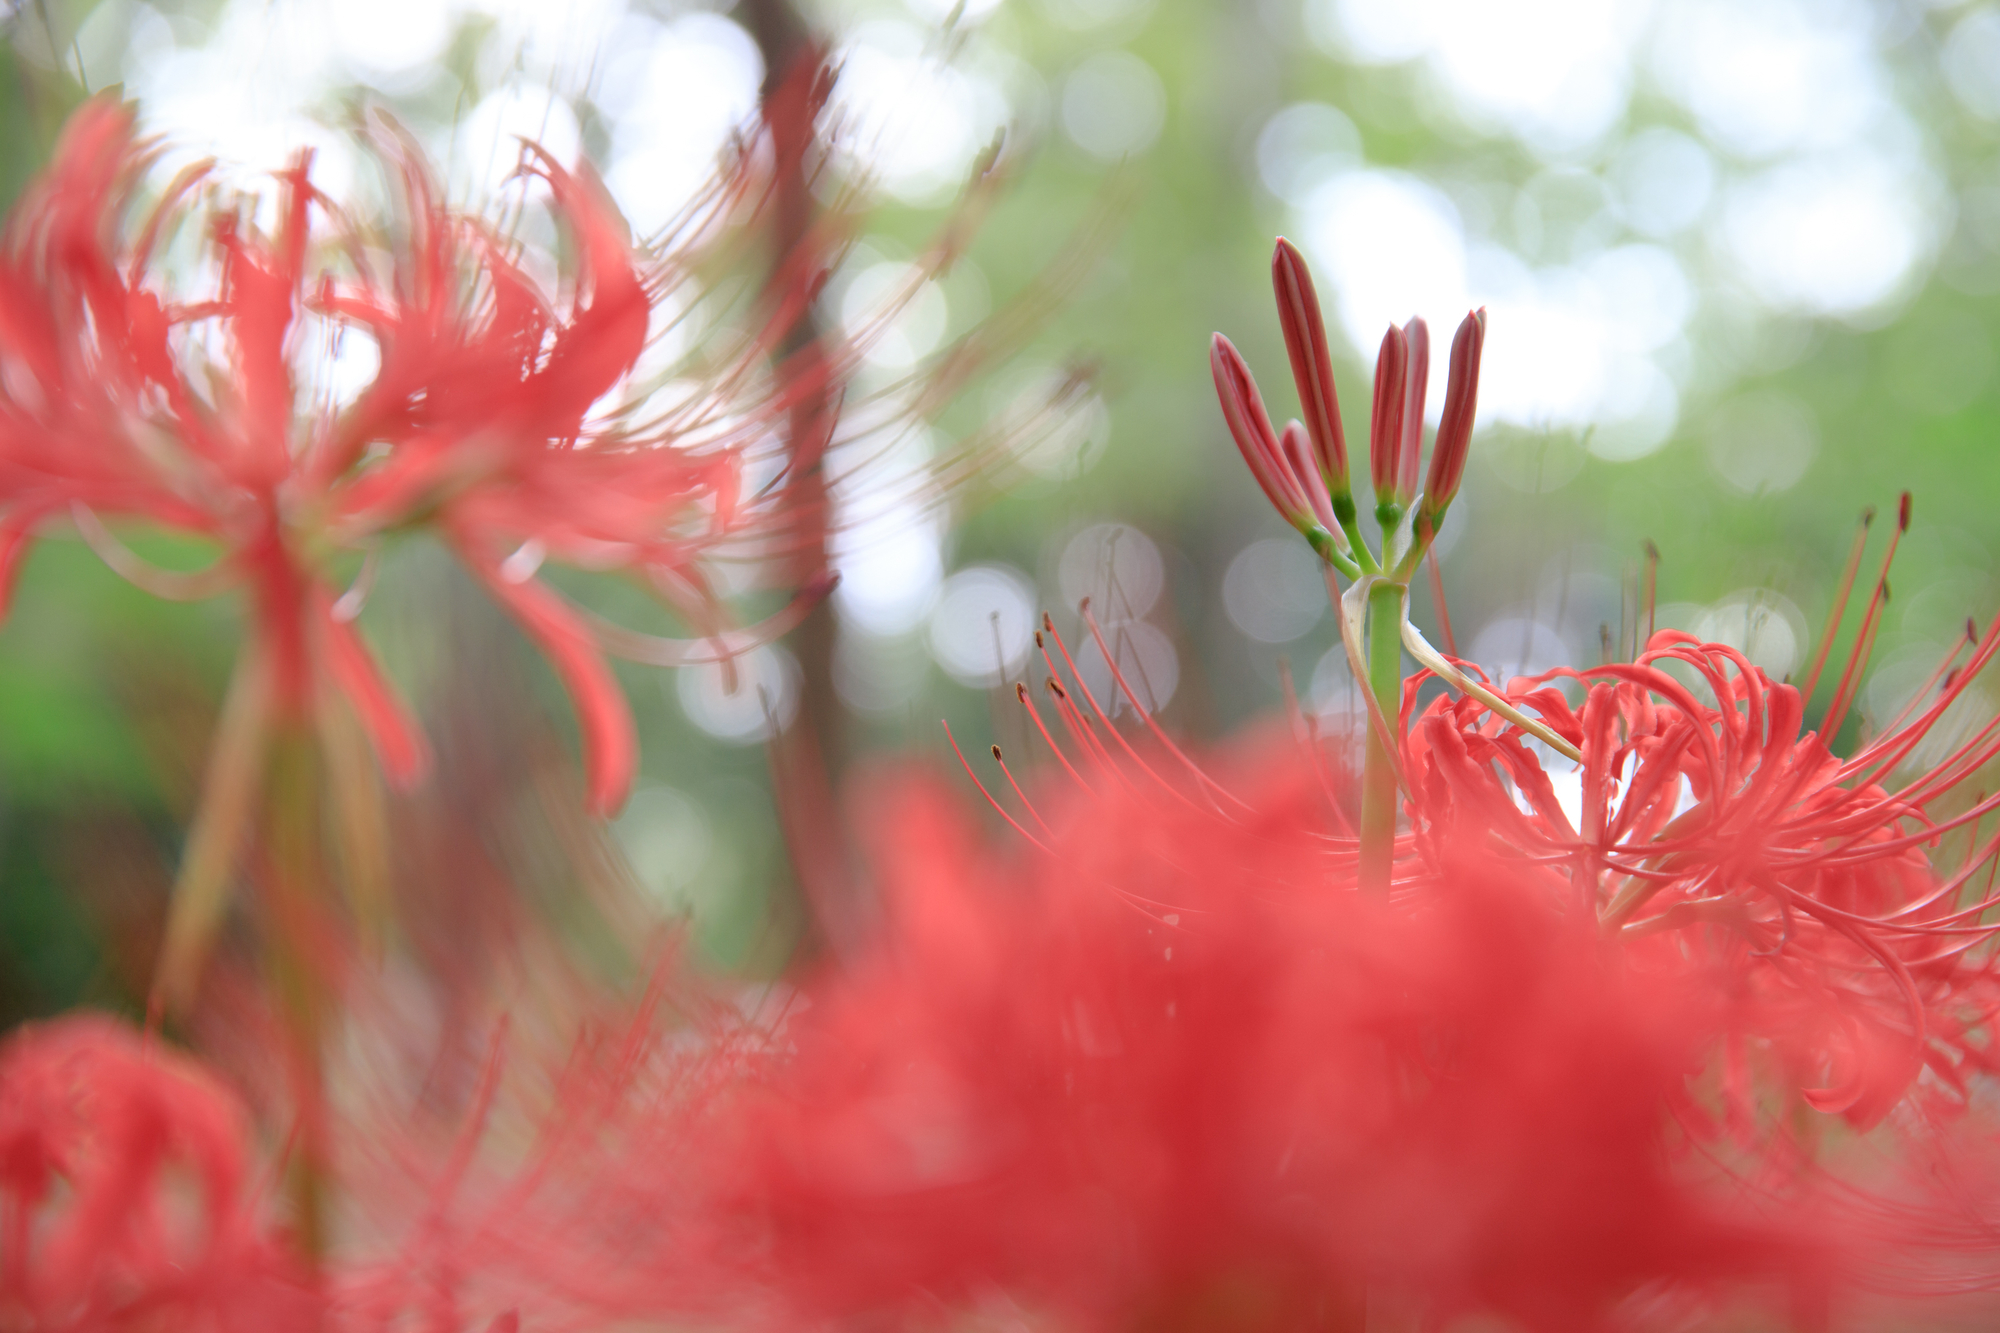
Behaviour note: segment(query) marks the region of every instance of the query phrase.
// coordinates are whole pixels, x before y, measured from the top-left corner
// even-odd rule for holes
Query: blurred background
[[[1208,334],[1226,331],[1257,369],[1276,415],[1296,412],[1267,279],[1272,236],[1291,235],[1312,261],[1328,308],[1350,442],[1364,440],[1373,349],[1387,323],[1423,314],[1441,341],[1471,305],[1491,310],[1478,432],[1439,551],[1458,652],[1498,673],[1595,663],[1632,634],[1646,543],[1659,549],[1657,622],[1738,644],[1775,676],[1800,670],[1827,612],[1861,510],[1916,495],[1873,668],[1847,739],[1899,708],[1973,617],[1995,611],[2000,408],[2000,5],[1896,0],[843,0],[802,10],[841,62],[834,111],[875,195],[865,231],[820,300],[823,328],[869,320],[952,209],[962,181],[999,132],[1025,163],[964,261],[901,308],[857,383],[883,389],[1033,282],[1082,229],[1110,228],[1097,260],[1019,355],[897,442],[913,469],[1036,385],[1089,365],[1091,394],[991,482],[928,506],[882,471],[838,495],[829,649],[760,648],[734,694],[716,668],[620,668],[642,730],[642,781],[610,832],[617,877],[658,921],[686,920],[713,968],[768,977],[813,943],[768,777],[767,747],[808,710],[840,790],[862,792],[887,756],[948,761],[941,717],[981,766],[988,743],[1031,754],[1012,682],[1029,679],[1034,619],[1046,608],[1069,635],[1088,595],[1132,684],[1177,734],[1211,742],[1280,707],[1282,673],[1335,729],[1356,705],[1314,559],[1267,508],[1224,433],[1206,368]],[[636,233],[656,228],[707,179],[733,128],[755,113],[766,57],[754,4],[527,0],[19,0],[0,77],[0,187],[10,199],[48,155],[63,116],[87,94],[120,85],[175,164],[213,153],[251,181],[310,144],[319,185],[336,199],[368,186],[347,127],[367,103],[390,107],[429,149],[461,204],[503,197],[519,134],[596,163]],[[79,541],[39,544],[0,636],[0,1021],[140,996],[239,623],[234,604],[163,605],[118,580]],[[571,714],[547,669],[440,552],[414,544],[387,561],[363,621],[422,710],[442,760],[427,802],[478,789],[484,813],[472,846],[406,848],[413,872],[468,886],[490,872],[561,922],[580,870],[519,830],[575,753]],[[614,609],[636,593],[584,576],[564,590]],[[1415,616],[1440,641],[1431,593],[1418,588]],[[1110,674],[1094,649],[1079,664],[1100,689]]]

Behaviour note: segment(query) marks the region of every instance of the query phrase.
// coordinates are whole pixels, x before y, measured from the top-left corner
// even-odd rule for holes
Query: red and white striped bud
[[[1446,398],[1425,484],[1424,513],[1433,531],[1462,483],[1474,422],[1486,313],[1483,308],[1468,314],[1457,329],[1453,342]]]
[[[1280,319],[1305,424],[1324,485],[1333,497],[1349,494],[1348,461],[1325,328],[1316,294],[1304,257],[1288,240],[1280,237],[1273,256],[1272,275]]]
[[[1228,339],[1218,332],[1211,340],[1211,368],[1225,421],[1241,454],[1272,505],[1287,522],[1304,531],[1318,521],[1308,497],[1286,461],[1248,366]]]
[[[1385,507],[1399,503],[1398,479],[1409,350],[1404,330],[1392,324],[1384,335],[1376,365],[1370,436],[1370,473],[1379,515]]]

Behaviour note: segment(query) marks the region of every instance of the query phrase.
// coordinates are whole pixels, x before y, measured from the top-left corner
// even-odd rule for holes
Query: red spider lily
[[[101,541],[98,516],[141,518],[220,542],[226,558],[204,576],[151,582],[184,595],[247,587],[278,715],[303,717],[324,676],[356,706],[392,779],[409,782],[424,766],[424,745],[351,624],[355,607],[328,586],[330,556],[416,523],[434,524],[545,648],[568,683],[584,723],[594,803],[616,806],[634,767],[629,721],[584,621],[531,583],[540,555],[651,572],[660,586],[687,588],[691,559],[739,522],[732,453],[586,426],[586,416],[632,369],[647,341],[651,299],[630,247],[596,184],[535,156],[525,169],[543,178],[579,252],[575,299],[560,309],[523,270],[511,247],[478,221],[443,208],[415,151],[384,129],[375,142],[401,191],[400,243],[387,255],[311,186],[307,158],[281,174],[276,226],[267,234],[242,221],[235,206],[198,202],[202,168],[183,175],[130,234],[124,227],[149,160],[125,107],[99,99],[77,113],[50,169],[10,219],[3,247],[7,314],[0,334],[12,371],[0,389],[0,484],[10,565],[39,524],[68,515]],[[380,369],[357,401],[343,409],[311,400],[296,371],[314,319],[368,332],[379,349]],[[219,288],[207,299],[177,297],[158,247],[182,227],[206,232]]]
[[[1406,1301],[1435,1321],[1482,1309],[1550,1330],[1592,1327],[1651,1281],[1698,1291],[1757,1273],[1816,1284],[1825,1252],[1790,1207],[1753,1188],[1769,1214],[1740,1211],[1674,1127],[1688,1066],[1701,1058],[1721,1008],[1687,978],[1629,968],[1496,857],[1454,859],[1419,891],[1390,900],[1357,894],[1330,877],[1317,790],[1297,755],[1258,751],[1259,790],[1226,811],[1174,800],[1125,760],[1093,762],[1095,786],[1048,802],[1038,845],[995,856],[928,782],[884,788],[873,843],[889,902],[889,932],[872,958],[809,989],[811,1005],[785,1029],[795,1058],[748,1095],[732,1149],[716,1161],[729,1200],[768,1237],[768,1278],[802,1320],[945,1316],[996,1297],[1088,1327],[1362,1328],[1366,1303]]]
[[[769,361],[768,339],[739,338],[693,403],[669,418],[647,421],[612,404],[648,343],[652,308],[666,278],[638,257],[593,176],[569,173],[530,148],[522,172],[540,178],[578,256],[565,300],[530,277],[519,249],[481,220],[444,208],[415,149],[386,125],[371,134],[399,202],[393,225],[380,234],[350,219],[312,186],[307,156],[282,173],[268,230],[246,220],[253,207],[204,187],[205,165],[182,174],[148,210],[137,206],[151,152],[134,137],[132,109],[101,98],[78,111],[46,172],[9,218],[0,251],[0,575],[13,570],[26,543],[49,521],[69,518],[119,572],[170,597],[243,589],[253,618],[185,863],[161,979],[170,998],[183,999],[273,756],[289,734],[316,733],[334,748],[328,703],[343,697],[361,721],[390,780],[407,785],[426,767],[428,746],[353,623],[381,540],[417,526],[439,533],[548,655],[578,708],[593,809],[620,805],[637,763],[630,715],[602,654],[605,647],[657,663],[727,658],[748,636],[727,634],[696,562],[725,541],[765,537],[788,520],[781,504],[739,496],[742,459],[789,401],[756,372]],[[595,622],[534,577],[544,557],[637,573],[711,639],[661,641]],[[219,544],[221,560],[192,576],[151,569],[109,536],[101,518],[140,520]],[[379,351],[373,381],[345,407],[310,389],[312,356],[327,338],[367,336]],[[214,289],[182,294],[172,242],[190,236]],[[762,631],[782,632],[831,585],[820,577]],[[363,553],[362,581],[343,596],[333,581],[343,553]],[[710,204],[720,210],[748,185],[749,157]]]
[[[1756,1108],[1769,1090],[1869,1127],[1918,1087],[1954,1106],[1967,1101],[1971,1074],[1991,1067],[1992,1016],[2000,1002],[1991,949],[2000,835],[1981,841],[1976,829],[2000,797],[1968,797],[1954,790],[2000,754],[2000,719],[1985,724],[1929,769],[1895,784],[1888,779],[1938,728],[2000,648],[2000,620],[1962,663],[1955,654],[1931,681],[1937,696],[1913,704],[1853,757],[1839,761],[1804,724],[1800,691],[1771,681],[1733,649],[1663,630],[1638,662],[1518,680],[1503,692],[1514,715],[1530,709],[1580,754],[1581,828],[1572,822],[1522,729],[1474,697],[1442,698],[1416,714],[1421,674],[1407,683],[1397,729],[1407,828],[1393,844],[1397,892],[1427,892],[1465,847],[1480,848],[1513,866],[1538,897],[1626,946],[1638,964],[1694,977],[1729,1004],[1710,1067],[1724,1127],[1748,1142],[1771,1130]],[[1020,692],[1033,722],[1077,785],[1102,790],[1113,754],[1139,759],[1079,679],[1064,687],[1054,658],[1045,656],[1064,744]],[[1153,790],[1190,812],[1234,800],[1174,748],[1114,670],[1114,682],[1191,784],[1139,764]],[[1360,847],[1334,783],[1323,779],[1333,833],[1321,849],[1335,883],[1352,876]],[[1588,687],[1583,708],[1574,712],[1554,682],[1569,678]],[[1965,851],[1939,868],[1937,848],[1961,838]],[[1700,682],[1691,689],[1668,665]]]
[[[249,1124],[240,1102],[187,1060],[104,1018],[76,1017],[17,1030],[0,1049],[0,1323],[33,1330],[308,1329],[317,1303],[277,1240],[261,1226],[249,1155]]]
[[[1582,748],[1582,827],[1570,823],[1540,766],[1511,728],[1481,717],[1477,701],[1436,702],[1411,724],[1406,754],[1418,842],[1439,847],[1475,829],[1526,862],[1623,939],[1670,931],[1689,957],[1716,971],[1756,1037],[1775,1043],[1788,1077],[1811,1105],[1869,1125],[1884,1116],[1928,1066],[1940,1086],[1964,1094],[1967,1071],[1987,1064],[1987,1016],[1994,1002],[1991,959],[1973,951],[1997,929],[1985,919],[1998,900],[1982,880],[2000,844],[1974,846],[1950,874],[1935,867],[1928,851],[1956,829],[1969,836],[2000,800],[1964,801],[1953,789],[2000,752],[1991,723],[1926,772],[1894,785],[1888,779],[1934,729],[2000,645],[1998,623],[1934,701],[1841,761],[1805,726],[1801,691],[1772,681],[1733,649],[1661,630],[1636,663],[1555,672],[1517,682],[1506,693],[1571,735]],[[1588,688],[1583,708],[1573,716],[1551,680],[1574,679]],[[1751,1095],[1740,1067],[1729,1073],[1733,1115],[1746,1118]],[[1666,668],[1692,668],[1694,689]]]

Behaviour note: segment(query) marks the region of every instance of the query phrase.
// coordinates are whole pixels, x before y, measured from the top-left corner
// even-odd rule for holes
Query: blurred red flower
[[[104,1017],[78,1016],[18,1029],[0,1048],[0,1325],[44,1332],[154,1329],[275,1330],[312,1327],[317,1301],[290,1253],[263,1225],[247,1115],[237,1099],[188,1060]]]
[[[165,592],[196,596],[234,585],[248,589],[277,715],[302,717],[324,682],[355,705],[391,778],[407,782],[424,766],[424,744],[351,623],[356,606],[329,587],[332,557],[414,524],[435,528],[551,657],[582,717],[594,805],[617,806],[631,777],[635,752],[625,705],[582,618],[532,577],[542,557],[641,571],[709,623],[694,559],[744,521],[737,502],[737,453],[773,404],[752,398],[722,435],[644,433],[602,400],[629,377],[648,341],[655,278],[646,274],[600,186],[529,151],[522,172],[542,178],[578,256],[567,301],[528,275],[521,249],[481,220],[445,208],[415,147],[378,123],[371,140],[390,177],[399,212],[385,233],[360,226],[312,186],[306,156],[280,175],[276,199],[230,199],[204,186],[205,165],[186,172],[132,222],[153,154],[134,136],[132,109],[101,98],[83,107],[66,130],[53,164],[10,217],[0,258],[0,352],[9,368],[0,387],[0,565],[12,570],[28,537],[52,519],[73,518],[126,569]],[[99,517],[141,519],[217,541],[226,557],[204,576],[148,571],[100,530]],[[378,365],[352,402],[336,402],[323,382],[338,340],[372,340]],[[191,263],[162,253],[186,230],[206,239]]]
[[[1319,792],[1294,753],[1260,750],[1247,767],[1261,775],[1246,807],[1227,814],[1170,798],[1136,775],[1054,800],[1043,847],[993,853],[931,782],[907,780],[878,793],[873,840],[890,907],[888,934],[870,961],[807,989],[810,1005],[785,1031],[796,1057],[753,1091],[719,1175],[737,1210],[768,1228],[769,1278],[806,1321],[963,1308],[996,1294],[1091,1327],[1359,1328],[1367,1300],[1448,1315],[1484,1309],[1551,1330],[1590,1327],[1655,1284],[1694,1293],[1746,1276],[1818,1284],[1824,1241],[1758,1166],[1732,1177],[1691,1147],[1681,1121],[1701,1122],[1686,1089],[1727,1015],[1696,975],[1636,966],[1501,856],[1470,848],[1389,900],[1359,893],[1332,867]]]

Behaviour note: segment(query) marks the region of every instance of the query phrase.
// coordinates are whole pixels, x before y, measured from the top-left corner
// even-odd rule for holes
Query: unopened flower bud
[[[1330,495],[1338,498],[1349,494],[1348,462],[1326,334],[1319,304],[1304,258],[1290,242],[1279,237],[1273,258],[1272,274],[1281,324],[1304,417],[1319,472]]]
[[[1457,329],[1453,342],[1446,398],[1425,484],[1424,513],[1433,532],[1462,482],[1473,427],[1485,324],[1485,309],[1468,314]]]
[[[1414,317],[1402,327],[1408,353],[1398,457],[1396,494],[1404,504],[1416,494],[1421,458],[1425,403],[1428,381],[1428,357],[1429,345],[1427,324],[1419,317]]]
[[[1247,364],[1227,338],[1217,332],[1211,340],[1211,367],[1223,416],[1237,447],[1272,505],[1287,522],[1302,529],[1316,521],[1310,501],[1293,476]]]
[[[1392,324],[1384,336],[1377,358],[1370,435],[1370,459],[1371,481],[1376,496],[1378,517],[1398,506],[1398,466],[1403,435],[1402,424],[1408,363],[1408,347],[1404,330]]]

